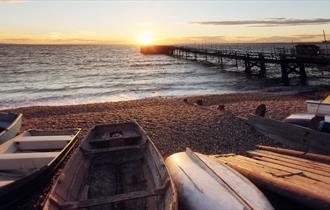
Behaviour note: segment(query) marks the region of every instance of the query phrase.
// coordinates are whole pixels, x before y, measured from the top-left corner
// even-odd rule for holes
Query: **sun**
[[[140,33],[137,39],[138,44],[143,45],[150,45],[154,43],[153,33],[149,31],[145,31],[145,32]]]

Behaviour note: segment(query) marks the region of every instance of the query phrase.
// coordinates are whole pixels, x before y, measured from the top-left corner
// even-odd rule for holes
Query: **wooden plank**
[[[99,198],[89,199],[80,201],[70,202],[66,202],[62,204],[60,204],[61,208],[62,209],[69,210],[86,208],[90,207],[103,205],[107,204],[111,204],[117,202],[121,202],[131,200],[138,199],[155,196],[159,195],[160,193],[156,191],[135,191],[137,192],[132,192],[124,194],[121,194]]]
[[[281,161],[272,159],[267,157],[254,157],[253,161],[254,160],[258,161],[262,161],[262,164],[273,168],[277,168],[289,171],[292,171],[292,174],[299,174],[304,177],[312,179],[316,181],[319,181],[328,185],[329,189],[330,187],[330,174],[328,173],[318,173],[318,171],[314,170],[306,170],[306,168],[302,167],[295,167],[295,165],[293,164],[287,164]]]
[[[256,173],[267,176],[270,180],[284,181],[285,182],[293,186],[302,187],[310,190],[311,191],[318,192],[319,190],[319,186],[315,186],[315,180],[310,179],[307,177],[301,176],[301,171],[293,170],[282,168],[272,167],[272,165],[268,164],[264,164],[264,162],[262,161],[254,160],[250,158],[247,158],[243,156],[236,156],[229,159],[221,160],[223,159],[217,160],[225,163],[235,167],[237,166],[251,170],[255,172]]]
[[[109,148],[93,149],[86,149],[82,147],[80,147],[80,148],[84,154],[95,154],[111,152],[116,151],[126,150],[139,149],[143,148],[144,144],[140,145],[126,146],[115,147]]]
[[[264,150],[277,153],[280,154],[292,156],[300,158],[306,159],[323,163],[328,164],[330,164],[330,157],[326,155],[324,155],[313,153],[306,153],[305,151],[301,151],[285,149],[276,147],[272,147],[268,146],[259,145],[258,144],[257,149]]]
[[[304,187],[314,191],[318,191],[321,186],[325,188],[330,190],[330,185],[321,181],[312,178],[305,175],[303,171],[281,166],[276,164],[269,163],[262,161],[249,158],[242,156],[235,156],[225,160],[229,161],[235,164],[239,164],[243,163],[245,164],[241,165],[247,168],[251,168],[252,166],[256,172],[269,174],[273,176],[273,178],[281,179],[291,183],[294,185],[296,185]]]
[[[9,153],[1,154],[0,157],[0,170],[12,170],[40,168],[41,167],[48,164],[51,161],[58,155],[61,153],[57,152],[37,152],[35,153]]]
[[[322,174],[325,176],[330,176],[330,165],[321,165],[315,162],[306,162],[302,159],[296,159],[298,160],[293,159],[292,160],[290,156],[284,156],[286,155],[281,156],[280,154],[273,153],[265,151],[260,151],[256,150],[258,151],[248,151],[248,155],[254,158],[261,157],[265,157],[275,160],[273,161],[278,161],[278,163],[289,165],[293,168],[296,168],[300,170],[304,170]]]
[[[330,174],[330,165],[313,161],[307,160],[302,158],[294,157],[286,155],[278,154],[279,153],[270,152],[262,150],[256,150],[252,151],[248,151],[247,155],[248,154],[250,156],[263,156],[271,158],[278,160],[280,160],[283,162],[300,166],[306,167],[306,169],[310,168],[311,169],[317,169],[328,174]]]
[[[71,140],[73,136],[71,135],[55,135],[53,136],[22,136],[16,139],[15,138],[15,142],[28,142],[45,141],[67,141]]]

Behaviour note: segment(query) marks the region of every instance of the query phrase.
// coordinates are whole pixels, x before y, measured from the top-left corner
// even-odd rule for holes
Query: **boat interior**
[[[1,132],[5,130],[16,120],[17,116],[18,115],[12,114],[11,114],[0,112],[0,132]]]
[[[53,159],[57,157],[60,153],[66,146],[76,135],[78,131],[77,130],[67,131],[47,131],[29,130],[4,143],[0,147],[0,188],[20,178],[25,176],[38,169],[50,163]]]
[[[65,209],[79,209],[81,208],[94,210],[113,209],[119,210],[122,209],[128,210],[132,209],[172,209],[168,206],[171,201],[173,191],[171,191],[170,179],[162,158],[151,142],[148,141],[148,137],[141,132],[139,127],[133,123],[128,123],[124,124],[107,126],[107,125],[96,126],[87,136],[79,150],[73,155],[59,179],[49,200],[55,205]]]

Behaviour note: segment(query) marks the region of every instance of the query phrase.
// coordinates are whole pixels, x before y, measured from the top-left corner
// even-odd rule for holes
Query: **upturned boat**
[[[321,152],[329,154],[330,152],[330,134],[325,132],[320,131],[306,127],[296,124],[288,123],[288,119],[284,122],[263,117],[255,115],[250,114],[247,118],[241,118],[247,121],[247,123],[254,127],[258,131],[267,136],[275,140],[288,145],[293,146],[299,149],[315,151]]]
[[[231,168],[224,164],[217,162],[215,159],[208,156],[196,153],[189,149],[184,152],[176,153],[168,157],[165,162],[176,185],[179,197],[180,208],[192,210],[208,209],[217,210],[240,209],[249,210],[247,209],[269,210],[273,208],[267,199],[259,189],[246,178]]]
[[[4,143],[5,144],[0,145],[0,209],[8,208],[13,203],[45,183],[49,182],[49,179],[72,149],[76,142],[79,129],[73,130],[50,131],[32,130],[28,130]]]
[[[20,129],[22,124],[22,114],[17,114],[4,112],[0,112],[0,144],[1,144],[12,138],[16,136]]]
[[[51,191],[43,210],[68,209],[130,209],[173,210],[177,210],[177,196],[173,181],[169,175],[162,157],[153,143],[140,126],[135,122],[128,123],[97,125],[91,129],[82,142],[81,146],[76,151],[69,160]]]

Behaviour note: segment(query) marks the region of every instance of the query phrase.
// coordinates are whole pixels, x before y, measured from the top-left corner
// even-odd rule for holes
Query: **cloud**
[[[25,0],[0,0],[0,4],[15,4],[24,3],[27,1]]]
[[[288,43],[295,42],[293,43],[302,42],[318,42],[323,40],[323,34],[297,34],[295,35],[289,35],[267,36],[263,37],[245,36],[188,36],[179,38],[175,38],[162,40],[162,44],[221,44],[244,43]]]
[[[271,19],[259,20],[233,20],[213,21],[200,21],[190,22],[193,24],[207,25],[224,26],[228,26],[245,25],[251,27],[266,27],[287,26],[291,26],[312,25],[317,25],[330,23],[330,18],[325,18],[305,19],[299,19],[279,18],[269,18]]]

